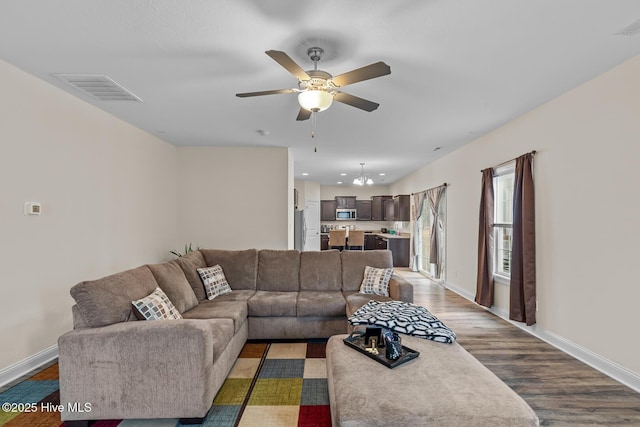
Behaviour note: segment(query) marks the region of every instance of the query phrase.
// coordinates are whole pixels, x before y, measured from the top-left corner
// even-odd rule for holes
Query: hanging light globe
[[[298,101],[300,106],[306,110],[314,112],[318,112],[323,111],[329,108],[333,102],[333,98],[332,94],[323,90],[317,90],[308,90],[301,92],[298,96]]]

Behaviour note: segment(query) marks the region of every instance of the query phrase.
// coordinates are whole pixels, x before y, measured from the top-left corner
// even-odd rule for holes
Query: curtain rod
[[[441,187],[446,187],[449,185],[446,182],[442,184],[442,185],[431,188],[430,189],[424,190],[420,192],[415,193],[411,193],[411,195],[422,193],[424,193],[432,189],[438,188]]]
[[[485,169],[491,169],[502,166],[515,160],[520,156],[517,157],[509,160],[508,160],[493,166]],[[530,154],[534,155],[536,154],[536,150],[534,150],[529,153]],[[483,170],[479,171],[482,172],[483,172]]]

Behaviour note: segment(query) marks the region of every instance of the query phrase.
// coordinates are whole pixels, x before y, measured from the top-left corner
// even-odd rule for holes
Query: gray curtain
[[[426,192],[422,192],[413,194],[414,200],[414,205],[415,217],[413,239],[413,255],[412,271],[418,271],[420,251],[420,245],[418,237],[419,231],[419,222],[423,212],[424,201],[426,196]]]
[[[493,234],[494,212],[493,168],[482,170],[482,187],[479,216],[478,254],[477,277],[477,286],[475,302],[486,307],[491,307],[493,304],[494,294],[493,271],[493,259],[494,239]]]
[[[440,218],[438,214],[441,197],[447,187],[441,185],[440,187],[434,188],[427,191],[427,197],[429,201],[429,205],[434,217],[434,220],[431,226],[430,255],[430,263],[438,265],[439,263],[439,253],[440,249],[439,234],[438,230],[441,224]]]
[[[510,310],[509,319],[524,322],[529,326],[536,323],[536,267],[535,244],[535,204],[532,168],[533,154],[529,153],[516,158],[513,206],[513,231],[510,290]]]

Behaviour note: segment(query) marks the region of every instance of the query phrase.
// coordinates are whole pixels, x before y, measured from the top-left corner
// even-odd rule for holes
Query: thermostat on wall
[[[24,208],[24,214],[27,215],[40,215],[41,213],[41,204],[37,202],[26,202]]]

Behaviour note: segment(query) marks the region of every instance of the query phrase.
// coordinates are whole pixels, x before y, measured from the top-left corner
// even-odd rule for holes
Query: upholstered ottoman
[[[333,426],[349,427],[356,426],[489,426],[493,427],[538,426],[539,421],[535,413],[524,400],[457,343],[445,344],[402,335],[403,344],[421,353],[419,357],[393,369],[388,368],[344,344],[343,339],[348,335],[338,335],[330,338],[326,347],[328,387]]]

